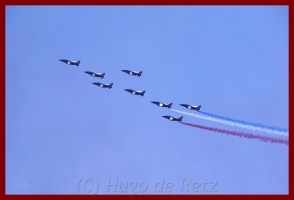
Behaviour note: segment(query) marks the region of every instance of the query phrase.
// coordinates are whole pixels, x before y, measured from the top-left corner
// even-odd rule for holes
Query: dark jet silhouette
[[[90,71],[86,71],[84,72],[92,76],[93,77],[100,77],[101,79],[104,78],[105,74],[106,73],[95,73]]]
[[[69,65],[74,65],[79,66],[80,65],[80,61],[72,61],[64,59],[60,59],[59,61],[63,62]]]
[[[93,82],[95,83],[91,83],[98,86],[102,88],[107,88],[111,89],[113,85],[113,83],[109,84],[105,84],[97,82]]]
[[[144,96],[145,92],[146,91],[138,91],[130,89],[126,89],[124,90],[134,95],[139,95]]]
[[[127,73],[127,74],[140,77],[142,75],[142,71],[138,72],[129,70],[120,70],[123,72]]]
[[[199,111],[201,107],[201,105],[197,106],[190,105],[186,104],[179,104],[184,107],[185,107],[190,110],[195,110]]]
[[[182,116],[178,118],[177,118],[170,116],[162,116],[162,117],[167,119],[171,121],[178,121],[178,122],[182,121],[183,117],[184,116]]]
[[[157,101],[154,101],[150,102],[161,107],[164,107],[171,108],[171,107],[173,103],[167,104],[162,103]]]

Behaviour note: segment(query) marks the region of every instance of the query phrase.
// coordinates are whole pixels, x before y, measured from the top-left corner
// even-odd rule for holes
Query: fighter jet
[[[162,117],[167,119],[171,121],[178,121],[178,122],[182,121],[183,116],[182,116],[178,118],[177,118],[170,116],[162,116]]]
[[[140,77],[142,75],[142,71],[138,72],[129,70],[120,70],[123,72],[127,73],[127,74]]]
[[[59,61],[63,62],[69,65],[74,65],[79,66],[80,65],[80,61],[72,61],[64,59],[60,59]]]
[[[130,89],[123,89],[126,91],[134,95],[139,95],[144,96],[145,92],[146,91],[138,91]]]
[[[195,110],[199,111],[201,107],[201,105],[197,106],[194,106],[186,104],[179,104],[184,107],[185,107],[190,110]]]
[[[113,83],[109,84],[105,84],[97,82],[93,82],[95,83],[91,83],[98,86],[102,88],[107,88],[111,89],[113,85]]]
[[[164,107],[171,108],[171,107],[173,103],[167,104],[162,103],[157,101],[152,101],[151,103],[155,104],[161,107]]]
[[[89,71],[83,71],[86,73],[92,76],[93,77],[100,77],[101,79],[104,78],[105,74],[106,73],[96,73]]]

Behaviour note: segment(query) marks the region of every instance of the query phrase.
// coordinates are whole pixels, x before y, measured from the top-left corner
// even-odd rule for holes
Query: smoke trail
[[[246,138],[251,139],[258,139],[261,141],[266,142],[277,143],[289,145],[288,140],[278,138],[274,138],[265,136],[256,135],[247,133],[231,131],[229,130],[221,129],[210,127],[202,126],[200,125],[183,122],[179,122],[181,123],[185,125],[186,125],[202,129],[212,131],[221,133],[229,135],[229,134],[232,135]]]
[[[220,123],[237,127],[245,128],[251,130],[255,131],[255,130],[269,133],[270,134],[276,134],[284,136],[288,136],[288,132],[281,131],[277,130],[267,129],[269,128],[258,127],[241,123],[230,121],[222,119],[221,119],[214,117],[204,116],[192,113],[185,112],[173,109],[170,110],[187,115],[198,118],[203,119]]]
[[[237,120],[227,117],[217,115],[202,111],[198,111],[201,113],[205,115],[211,116],[212,117],[221,119],[234,122],[243,124],[257,127],[261,127],[261,128],[274,130],[282,132],[287,132],[287,130],[285,129],[280,128],[276,127],[272,127],[260,124],[248,122],[241,120]]]

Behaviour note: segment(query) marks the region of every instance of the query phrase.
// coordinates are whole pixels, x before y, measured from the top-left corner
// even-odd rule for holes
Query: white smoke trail
[[[288,132],[281,131],[277,130],[273,130],[265,128],[252,126],[230,121],[228,121],[216,118],[205,116],[200,115],[192,113],[185,112],[173,109],[170,109],[175,112],[176,112],[190,116],[202,119],[216,122],[237,127],[239,127],[252,130],[254,131],[258,131],[265,132],[269,134],[275,134],[284,136],[288,136]]]

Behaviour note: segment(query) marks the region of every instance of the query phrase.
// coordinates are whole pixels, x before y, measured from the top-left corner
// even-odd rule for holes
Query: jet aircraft
[[[126,91],[134,95],[139,95],[144,96],[145,92],[146,91],[138,91],[130,89],[123,89]]]
[[[173,103],[167,104],[162,103],[157,101],[152,101],[151,103],[155,104],[161,107],[164,107],[171,108],[171,107]]]
[[[105,84],[97,82],[93,82],[95,83],[91,83],[98,86],[102,88],[107,88],[111,89],[113,85],[113,83],[109,84]]]
[[[104,78],[105,74],[106,73],[96,73],[89,71],[83,71],[86,73],[92,76],[93,77],[100,77],[101,79]]]
[[[120,70],[123,72],[127,73],[127,74],[140,77],[142,75],[142,71],[138,72],[129,70]]]
[[[59,61],[63,62],[69,65],[74,65],[79,66],[80,65],[80,61],[72,61],[64,59],[60,59]]]
[[[190,105],[186,104],[179,104],[184,107],[185,107],[190,110],[195,110],[199,111],[201,107],[201,105],[197,106]]]
[[[178,118],[177,118],[170,116],[162,116],[162,117],[167,119],[171,121],[178,121],[178,122],[182,121],[183,116],[182,116]]]

